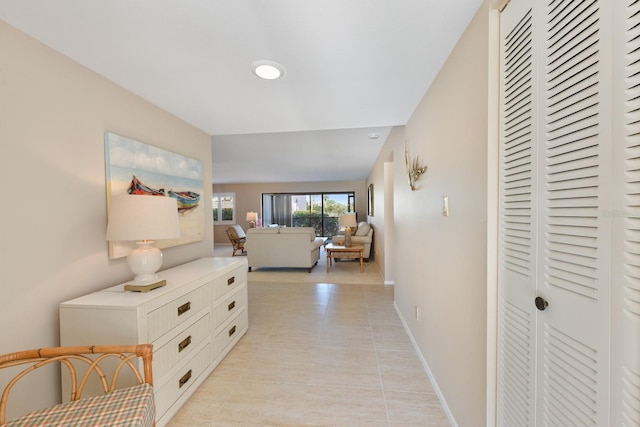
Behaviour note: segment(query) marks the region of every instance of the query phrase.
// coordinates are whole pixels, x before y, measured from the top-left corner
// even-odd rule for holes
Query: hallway
[[[393,286],[377,285],[249,281],[249,331],[174,418],[169,426],[293,426],[312,425],[421,426],[444,427],[450,425],[418,357],[393,306]]]

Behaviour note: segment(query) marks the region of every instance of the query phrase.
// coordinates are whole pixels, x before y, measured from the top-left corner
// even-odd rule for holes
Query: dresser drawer
[[[237,315],[222,327],[218,329],[213,341],[214,348],[213,353],[213,359],[217,358],[229,344],[233,342],[246,331],[248,324],[248,318],[246,309],[241,310]]]
[[[156,413],[156,420],[163,416],[173,403],[178,400],[181,395],[188,391],[196,381],[199,376],[204,372],[211,362],[210,355],[210,344],[208,344],[200,351],[181,369],[166,383],[157,389],[155,393]]]
[[[176,335],[166,343],[154,350],[153,359],[153,373],[157,383],[167,372],[183,360],[189,357],[190,354],[204,342],[210,340],[211,330],[210,315],[207,311],[206,313],[193,322],[186,323],[177,331],[175,331]]]
[[[216,279],[215,278],[213,289],[214,294],[213,296],[214,300],[217,300],[227,293],[232,291],[237,288],[241,285],[246,282],[246,270],[243,266],[232,270],[231,272],[227,273]]]
[[[154,341],[175,327],[186,321],[199,311],[209,306],[209,286],[205,285],[177,298],[161,307],[148,313],[148,342]]]
[[[247,330],[248,301],[247,296],[247,257],[221,258],[207,257],[159,272],[158,279],[166,281],[167,286],[147,293],[125,292],[124,288],[129,282],[123,283],[60,303],[60,343],[65,346],[102,344],[135,344],[150,343],[154,344],[153,367],[154,391],[156,403],[156,426],[165,427],[223,357]],[[135,379],[131,371],[125,368],[118,382],[118,387],[134,383]],[[103,393],[98,380],[86,383],[85,394],[94,395]],[[63,396],[70,396],[69,390],[63,390]],[[63,388],[69,386],[69,381],[63,381]],[[214,360],[214,341],[217,348]]]
[[[238,312],[245,308],[247,301],[247,290],[246,286],[243,286],[235,292],[234,292],[225,296],[223,300],[214,307],[214,325],[221,325],[228,319],[233,316]]]

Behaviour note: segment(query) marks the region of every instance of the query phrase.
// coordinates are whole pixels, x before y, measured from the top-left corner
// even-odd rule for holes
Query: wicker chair
[[[139,427],[155,426],[155,410],[152,373],[152,344],[123,346],[87,346],[46,348],[29,350],[0,355],[0,369],[18,367],[18,373],[5,385],[0,401],[0,426],[46,426],[50,427],[84,425],[134,426]],[[67,368],[71,385],[69,402],[34,411],[8,422],[6,420],[6,411],[9,394],[15,384],[27,374],[52,363],[59,363]],[[104,394],[90,397],[82,398],[82,393],[89,378],[99,378]],[[123,369],[132,371],[138,385],[116,389],[116,382]],[[136,358],[142,358],[144,376],[138,371]],[[106,377],[104,366],[108,363],[110,375],[114,363],[112,376]],[[79,371],[83,372],[79,379]],[[104,362],[110,360],[116,362]]]
[[[235,256],[237,251],[240,250],[243,255],[245,252],[244,246],[246,241],[246,235],[244,231],[240,225],[234,224],[236,225],[230,226],[226,229],[227,235],[233,246],[233,251],[232,256]]]

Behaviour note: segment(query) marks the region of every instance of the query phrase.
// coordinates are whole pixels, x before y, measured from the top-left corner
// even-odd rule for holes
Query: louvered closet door
[[[501,266],[500,283],[498,414],[500,425],[510,427],[524,425],[549,426],[609,426],[609,304],[611,245],[611,220],[601,212],[611,206],[611,165],[610,88],[600,81],[611,81],[609,50],[601,48],[612,44],[602,24],[610,26],[610,17],[597,0],[557,0],[539,1],[511,0],[501,17],[503,50],[508,51],[510,44],[509,36],[519,24],[529,19],[532,23],[532,111],[529,115],[531,130],[531,174],[529,212],[523,210],[521,218],[531,222],[526,227],[531,232],[530,253],[526,270],[516,271],[511,267],[512,248],[510,224],[517,221],[513,217],[510,170],[511,163],[508,103],[510,70],[506,54],[502,66],[503,115],[502,134]],[[536,297],[540,297],[538,309],[535,304]]]
[[[612,144],[611,137],[611,51],[612,41],[610,36],[611,2],[591,0],[570,1],[548,0],[544,15],[544,137],[541,142],[543,159],[539,197],[541,201],[539,242],[544,242],[540,252],[538,294],[549,301],[549,308],[538,313],[538,373],[537,412],[539,425],[566,425],[609,426],[609,336],[611,269],[611,218],[602,213],[611,207],[612,180],[611,175]]]
[[[611,217],[614,228],[612,298],[612,313],[611,426],[640,426],[640,0],[618,0],[614,7],[614,115],[614,165],[615,195],[614,208],[606,213]]]
[[[498,324],[498,425],[506,427],[534,425],[535,408],[536,312],[532,303],[536,292],[536,210],[536,176],[538,131],[536,126],[537,106],[535,65],[537,61],[534,43],[534,17],[531,7],[534,1],[519,1],[509,4],[508,11],[501,15],[501,72],[500,219],[500,234]]]

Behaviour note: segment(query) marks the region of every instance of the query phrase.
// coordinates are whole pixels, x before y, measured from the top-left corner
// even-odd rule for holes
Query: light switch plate
[[[449,203],[448,196],[444,196],[443,199],[443,213],[442,211],[443,216],[449,216]]]

